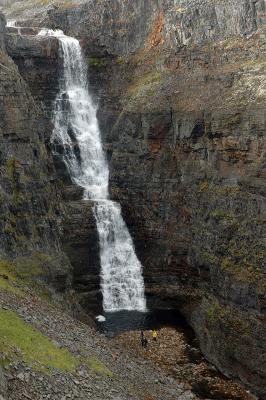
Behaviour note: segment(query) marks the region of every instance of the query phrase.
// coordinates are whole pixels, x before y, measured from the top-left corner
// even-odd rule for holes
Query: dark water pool
[[[111,313],[107,313],[101,314],[107,319],[103,322],[97,322],[97,327],[99,331],[111,337],[126,331],[141,330],[159,329],[163,327],[172,327],[180,329],[186,333],[187,340],[191,341],[195,339],[193,331],[188,325],[185,319],[178,311],[171,309],[157,309],[145,312],[127,311],[122,311]]]

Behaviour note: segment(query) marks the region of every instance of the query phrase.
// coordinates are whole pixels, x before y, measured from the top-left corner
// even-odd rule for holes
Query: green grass
[[[22,290],[14,286],[16,279],[14,271],[14,267],[12,263],[8,262],[9,261],[0,260],[0,290],[4,290],[15,294],[21,296],[25,295],[24,294]]]
[[[55,346],[49,339],[36,329],[31,326],[18,317],[15,312],[6,310],[0,310],[0,352],[7,354],[7,357],[13,356],[19,353],[22,359],[27,363],[32,365],[37,369],[43,370],[56,369],[68,372],[73,372],[79,364],[79,359],[74,357],[67,349],[61,349]]]
[[[30,257],[20,258],[15,259],[13,262],[8,260],[0,260],[0,275],[6,275],[9,279],[14,281],[17,280],[22,284],[31,286],[34,281],[46,273],[49,269],[52,264],[53,258],[50,256],[40,252],[34,252]]]
[[[18,278],[15,264],[9,261],[5,260],[0,260],[0,290],[4,290],[17,295],[20,296],[24,296],[25,294],[21,288],[20,288],[16,286],[25,286],[25,282],[24,282],[23,278]],[[19,281],[19,285],[18,284]]]
[[[23,296],[24,294],[24,292],[18,288],[14,286],[13,287],[13,282],[8,279],[6,279],[0,276],[0,290],[4,290],[17,295],[19,296]]]
[[[9,366],[11,362],[11,360],[4,355],[6,354],[0,354],[0,367],[4,367],[5,368]]]
[[[34,278],[41,276],[42,272],[40,265],[43,257],[45,262],[44,255],[39,254],[39,258],[36,262],[36,255],[33,261],[33,258],[25,259],[21,259],[17,261],[12,262],[5,260],[0,260],[0,290],[4,290],[14,294],[21,297],[25,297],[28,288],[34,289],[35,293],[44,300],[52,303],[51,291],[46,287],[38,283]]]
[[[0,275],[3,275],[7,277],[8,279],[15,280],[15,276],[14,267],[13,263],[6,260],[0,260]]]
[[[0,354],[4,354],[4,358],[0,358],[0,366],[7,361],[5,360],[22,359],[26,363],[36,369],[45,372],[49,372],[52,368],[66,372],[74,372],[79,365],[83,364],[90,370],[99,375],[113,377],[113,373],[96,357],[77,357],[71,354],[67,349],[59,348],[47,337],[29,324],[28,324],[14,312],[9,310],[0,309]]]
[[[88,358],[86,363],[90,369],[91,369],[96,373],[100,375],[102,375],[112,377],[113,375],[113,374],[99,359],[95,357]]]
[[[78,357],[74,356],[66,349],[59,349],[51,340],[29,324],[25,322],[12,311],[0,309],[0,352],[6,356],[0,359],[0,365],[4,364],[6,359],[23,359],[27,364],[32,365],[35,369],[47,372],[52,369],[57,369],[68,372],[73,372],[81,363],[94,373],[104,376],[112,377],[113,373],[95,356],[87,357],[86,356]],[[25,297],[27,292],[22,290],[31,282],[31,287],[37,295],[49,302],[50,293],[44,288],[40,288],[31,281],[32,277],[40,273],[39,262],[49,262],[43,255],[38,254],[37,261],[28,260],[20,263],[4,260],[0,260],[0,289],[17,295],[21,297]]]

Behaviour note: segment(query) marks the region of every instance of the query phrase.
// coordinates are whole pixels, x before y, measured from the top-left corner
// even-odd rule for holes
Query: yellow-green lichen
[[[218,261],[219,263],[219,258],[210,252],[206,251],[202,251],[200,254],[200,259],[204,262],[211,265],[217,265]]]
[[[226,212],[223,210],[218,209],[214,209],[209,213],[209,217],[213,218],[217,220],[227,219],[230,220],[234,219],[234,215],[231,213]]]
[[[237,309],[227,305],[220,304],[217,299],[213,298],[208,300],[210,301],[205,301],[204,307],[205,309],[207,319],[210,324],[222,324],[222,326],[227,327],[228,331],[235,331],[239,333],[239,335],[247,336],[250,335],[251,330],[251,326],[249,321],[245,319],[245,316],[239,311]]]
[[[198,191],[199,193],[206,192],[207,192],[209,188],[209,184],[208,181],[204,181],[200,183],[198,187]]]
[[[11,180],[15,179],[14,178],[14,174],[16,170],[20,165],[20,161],[18,160],[14,157],[8,159],[6,164],[7,168],[8,175]]]
[[[153,89],[157,87],[160,83],[162,78],[161,73],[155,70],[154,70],[147,73],[140,77],[137,77],[131,84],[128,90],[129,94],[135,96],[144,95],[153,91]]]
[[[89,66],[92,67],[97,68],[101,68],[106,67],[106,66],[108,63],[107,59],[102,57],[89,57],[87,60]]]

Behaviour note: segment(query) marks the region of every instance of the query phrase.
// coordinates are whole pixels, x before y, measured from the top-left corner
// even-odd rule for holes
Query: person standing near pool
[[[144,335],[144,333],[142,329],[141,331],[141,343],[142,347],[146,348],[148,344],[148,340],[147,339]]]
[[[143,348],[144,346],[144,333],[142,329],[140,333],[141,339],[141,344]]]

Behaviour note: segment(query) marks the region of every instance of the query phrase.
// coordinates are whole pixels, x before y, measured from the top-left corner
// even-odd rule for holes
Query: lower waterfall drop
[[[108,165],[103,151],[97,117],[97,110],[89,94],[87,84],[87,72],[80,45],[78,40],[64,35],[62,31],[54,31],[45,29],[38,33],[43,36],[54,36],[58,38],[64,63],[64,70],[63,77],[60,81],[60,91],[55,101],[54,114],[54,129],[52,137],[52,143],[63,147],[63,158],[73,182],[84,188],[84,199],[94,201],[93,210],[99,235],[101,270],[101,286],[103,297],[103,308],[107,312],[126,310],[146,311],[146,302],[144,292],[144,282],[142,274],[142,266],[136,255],[130,234],[122,217],[120,205],[110,200],[108,188],[109,174]]]

